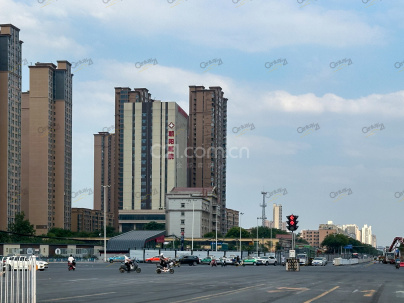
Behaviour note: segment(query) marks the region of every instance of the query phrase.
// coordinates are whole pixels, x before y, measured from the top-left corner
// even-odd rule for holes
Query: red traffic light
[[[294,216],[292,215],[288,217],[290,218],[289,219],[292,221],[294,221]]]

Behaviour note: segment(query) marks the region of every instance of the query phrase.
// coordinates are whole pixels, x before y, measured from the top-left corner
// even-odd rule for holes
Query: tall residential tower
[[[21,59],[22,41],[19,40],[19,29],[11,24],[2,24],[0,27],[0,230],[7,230],[9,224],[13,222],[16,213],[21,212],[21,65],[22,61]]]
[[[226,177],[227,123],[227,101],[221,87],[210,87],[206,90],[204,86],[189,86],[189,128],[188,147],[189,151],[188,158],[188,177],[189,182],[188,186],[205,188],[208,187],[216,187],[218,195],[218,205],[220,209],[220,217],[216,219],[221,220],[221,234],[227,233],[226,210]]]
[[[126,231],[134,229],[141,229],[143,225],[151,221],[165,223],[165,194],[175,187],[185,187],[187,182],[187,160],[184,153],[187,145],[188,115],[174,102],[163,102],[151,99],[151,95],[146,88],[131,89],[119,87],[115,89],[115,200],[119,207],[119,225],[120,231]]]
[[[67,61],[58,61],[56,66],[52,63],[37,63],[30,67],[30,91],[23,94],[22,147],[22,171],[23,175],[22,184],[22,190],[25,194],[22,200],[22,209],[27,215],[27,219],[33,224],[37,234],[47,233],[49,229],[56,227],[71,230],[71,204],[72,194],[71,190],[72,178],[72,81],[71,64]]]

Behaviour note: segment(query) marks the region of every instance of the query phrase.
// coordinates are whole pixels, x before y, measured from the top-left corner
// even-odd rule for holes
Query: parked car
[[[267,265],[272,265],[276,266],[277,265],[277,261],[275,257],[273,256],[261,256],[263,257],[259,257],[258,260],[261,261],[262,265],[269,266]]]
[[[123,255],[115,255],[117,256],[110,257],[108,260],[110,263],[117,262],[123,262],[125,260],[125,256]]]
[[[221,257],[220,260],[220,264],[223,263],[225,263],[227,265],[234,265],[235,263],[235,257],[234,259],[231,255],[230,257]]]
[[[207,264],[209,265],[212,260],[216,260],[217,263],[220,264],[220,261],[218,260],[219,259],[212,256],[207,257],[202,259],[200,259],[200,264]]]
[[[248,257],[244,259],[243,260],[243,266],[248,265],[263,265],[262,260],[261,260],[256,257]]]
[[[160,262],[160,256],[153,256],[155,257],[148,258],[144,261],[147,263],[151,263],[153,262],[155,263]]]
[[[325,266],[326,264],[323,257],[315,257],[312,261],[312,266]]]
[[[180,264],[189,264],[191,267],[192,265],[194,266],[201,263],[199,257],[191,255],[184,255],[186,256],[182,256],[179,260]]]

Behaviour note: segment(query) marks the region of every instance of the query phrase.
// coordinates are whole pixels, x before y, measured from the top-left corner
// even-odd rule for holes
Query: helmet
[[[163,257],[164,256],[162,252],[160,255],[160,257]]]

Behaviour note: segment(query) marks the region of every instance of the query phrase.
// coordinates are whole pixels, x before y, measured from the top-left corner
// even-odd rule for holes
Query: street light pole
[[[239,219],[240,234],[240,243],[239,241],[240,247],[240,255],[242,251],[241,238],[241,216],[245,213],[240,212]]]
[[[106,262],[106,252],[107,254],[106,247],[106,217],[107,199],[107,188],[111,186],[109,185],[104,185],[102,186],[104,189],[104,207],[103,205],[104,211],[104,262]]]
[[[193,210],[192,225],[192,240],[191,251],[193,251],[194,231],[194,199],[192,200],[193,204]]]
[[[257,246],[256,244],[257,250],[257,258],[258,256],[258,240],[259,242],[258,233],[258,223],[259,221],[258,220],[262,218],[258,217],[257,218]]]
[[[218,246],[217,240],[218,224],[218,214],[220,210],[220,206],[217,206],[216,217],[216,229],[215,227],[216,233],[216,243],[215,250],[217,253],[217,244]]]

